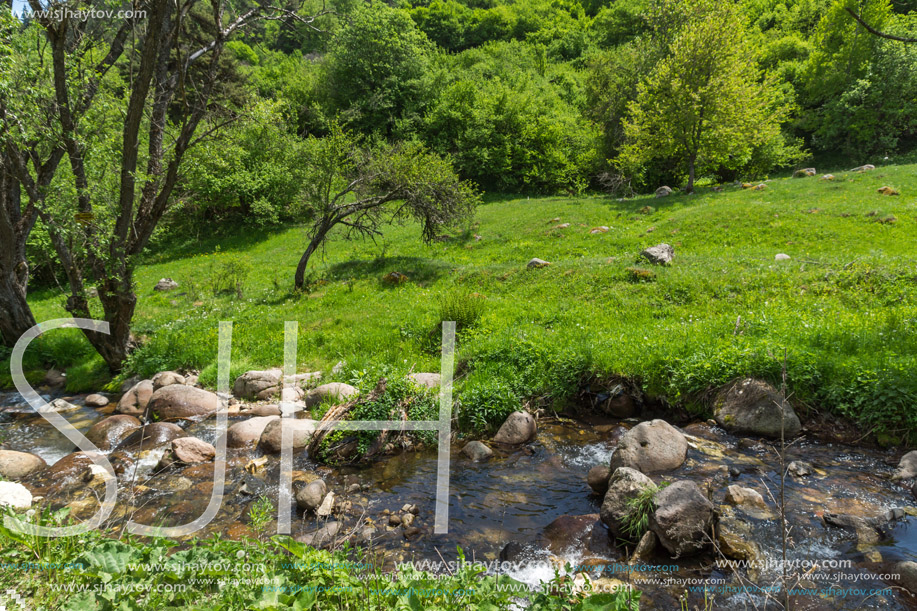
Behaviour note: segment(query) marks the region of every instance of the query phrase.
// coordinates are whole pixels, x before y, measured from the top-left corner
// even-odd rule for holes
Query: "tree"
[[[307,176],[304,210],[311,218],[311,226],[308,232],[309,243],[298,264],[295,275],[295,287],[300,290],[304,285],[306,269],[311,256],[322,246],[330,231],[339,225],[347,228],[346,237],[374,238],[381,235],[384,224],[403,222],[413,218],[420,224],[422,239],[429,243],[443,227],[470,217],[480,199],[470,182],[459,180],[448,160],[427,151],[419,144],[385,144],[369,147],[360,145],[355,138],[338,127],[333,125],[330,135],[324,138],[308,138],[306,158]]]
[[[406,12],[392,8],[380,1],[367,3],[352,13],[351,21],[334,39],[324,65],[326,81],[324,86],[332,112],[338,112],[347,125],[363,133],[378,132],[389,137],[397,132],[403,135],[412,132],[410,124],[419,120],[430,88],[429,77],[433,47],[426,35],[420,31]]]
[[[103,319],[110,324],[109,336],[86,330],[86,337],[112,370],[117,372],[134,345],[130,329],[136,303],[133,281],[133,266],[168,208],[187,150],[232,119],[231,113],[215,113],[214,103],[225,76],[226,65],[220,61],[225,44],[237,31],[262,18],[276,19],[296,15],[292,11],[259,2],[236,10],[223,0],[152,0],[132,4],[133,16],[119,23],[100,19],[84,19],[75,11],[44,11],[39,0],[28,0],[46,42],[53,94],[52,115],[54,140],[65,152],[67,171],[60,179],[73,194],[71,205],[56,209],[44,196],[36,160],[28,155],[10,155],[14,172],[46,228],[70,285],[66,308],[74,317],[93,318],[86,291],[86,280],[96,281]],[[19,145],[32,146],[27,127],[8,113],[0,120],[0,134],[8,153]],[[104,151],[117,151],[114,163],[118,170],[112,190],[94,183],[93,163]],[[98,117],[122,114],[115,134],[96,134]],[[106,105],[96,104],[104,90]],[[207,126],[201,135],[197,128]]]
[[[679,20],[667,18],[663,21],[664,30],[656,29],[666,51],[647,78],[639,84],[636,99],[629,104],[628,117],[624,123],[625,143],[617,160],[619,167],[638,174],[650,160],[669,159],[687,165],[687,192],[692,191],[698,170],[704,171],[724,167],[740,167],[749,162],[757,148],[764,146],[776,147],[780,153],[784,140],[779,128],[790,110],[772,80],[762,77],[755,63],[755,56],[746,41],[744,29],[735,4],[710,0],[664,0],[659,15],[680,15]]]

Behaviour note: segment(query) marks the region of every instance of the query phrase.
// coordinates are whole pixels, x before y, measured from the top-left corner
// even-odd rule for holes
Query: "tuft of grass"
[[[622,530],[630,542],[635,543],[648,531],[650,517],[656,508],[656,496],[661,490],[668,486],[670,482],[664,482],[657,486],[653,486],[640,491],[639,494],[627,501],[627,512],[623,520],[624,526]]]

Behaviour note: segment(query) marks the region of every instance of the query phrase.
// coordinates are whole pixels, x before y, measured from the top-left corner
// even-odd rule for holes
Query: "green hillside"
[[[786,348],[791,389],[800,404],[841,413],[888,432],[914,431],[917,382],[907,373],[915,366],[915,263],[913,243],[917,214],[917,165],[881,167],[863,174],[836,172],[833,182],[813,178],[772,180],[761,192],[733,187],[665,198],[496,198],[479,208],[472,226],[425,247],[413,226],[391,227],[377,243],[345,240],[339,232],[313,262],[308,292],[292,293],[292,274],[306,240],[302,227],[167,239],[137,271],[139,301],[134,332],[144,340],[122,376],[176,368],[201,369],[205,383],[215,380],[217,320],[234,320],[233,371],[281,365],[284,321],[298,320],[300,370],[328,369],[341,359],[347,364],[340,379],[370,378],[381,371],[438,370],[439,320],[459,319],[457,392],[465,421],[478,427],[497,421],[527,398],[569,396],[587,376],[630,378],[671,402],[697,407],[702,393],[737,376],[754,375],[777,381]],[[105,366],[76,333],[61,330],[35,344],[30,365],[39,370],[45,360],[71,361],[68,390],[92,389],[105,382]],[[66,316],[59,291],[34,291],[30,296],[37,320]],[[675,263],[665,268],[640,259],[641,249],[665,242],[675,247]],[[173,292],[157,293],[152,288],[161,277],[171,277],[181,285]],[[233,283],[233,274],[241,277],[241,300],[233,290],[214,295],[215,285]],[[409,277],[403,284],[387,284],[382,277],[395,270]],[[542,270],[525,268],[533,256],[552,262]],[[901,196],[879,195],[877,188],[890,184]],[[792,256],[790,261],[774,261],[778,252]],[[605,225],[608,233],[590,232]]]

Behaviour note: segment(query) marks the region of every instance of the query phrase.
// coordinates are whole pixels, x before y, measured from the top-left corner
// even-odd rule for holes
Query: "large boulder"
[[[279,394],[281,388],[283,372],[278,368],[264,370],[255,370],[246,372],[236,379],[233,386],[233,393],[236,397],[248,400],[268,400],[273,396]]]
[[[294,450],[305,448],[309,443],[316,429],[317,421],[306,419],[281,418],[270,421],[265,427],[260,439],[260,446],[266,451],[272,453],[279,453],[282,448],[282,436],[284,428],[290,430],[289,436],[292,441],[292,446]]]
[[[435,373],[413,373],[408,375],[409,379],[419,386],[429,388],[439,388],[441,381],[441,374]]]
[[[913,594],[917,595],[917,562],[911,561],[902,561],[897,564],[894,572],[899,575],[899,583]]]
[[[661,489],[655,496],[656,510],[651,514],[649,527],[657,536],[661,544],[676,558],[702,551],[710,541],[710,528],[715,517],[715,508],[693,481],[681,480]]]
[[[91,394],[86,396],[84,400],[84,404],[88,407],[99,408],[104,407],[108,405],[110,401],[106,396],[99,394]]]
[[[892,479],[897,480],[903,480],[917,478],[917,450],[908,453],[903,456],[900,461],[896,472],[893,474]]]
[[[494,442],[511,445],[522,444],[527,442],[533,439],[537,432],[537,424],[533,416],[527,412],[522,411],[518,411],[510,414],[501,426],[494,438]]]
[[[658,265],[668,265],[674,260],[674,249],[670,244],[662,243],[655,246],[647,248],[641,252],[641,256],[648,260],[651,263]]]
[[[295,496],[297,505],[301,509],[314,511],[320,506],[327,493],[327,486],[323,480],[319,479],[309,483],[301,488],[297,492]]]
[[[187,436],[184,430],[175,424],[164,422],[156,422],[144,426],[136,430],[123,439],[116,448],[116,450],[133,451],[144,451],[170,442],[175,439]]]
[[[658,198],[667,197],[673,193],[673,189],[667,186],[662,186],[657,188],[655,192],[655,197]]]
[[[165,420],[179,418],[197,418],[211,415],[219,409],[219,399],[216,394],[199,388],[181,385],[169,385],[156,390],[150,398],[149,409],[161,419]]]
[[[607,490],[600,511],[601,520],[606,524],[613,535],[617,538],[626,538],[625,528],[626,528],[625,520],[629,512],[628,503],[646,490],[654,488],[654,482],[647,476],[633,468],[623,467],[615,470],[608,481]]]
[[[171,451],[173,456],[179,461],[186,464],[193,464],[207,462],[214,459],[216,452],[215,447],[211,444],[197,438],[188,436],[174,439],[171,444]]]
[[[0,477],[7,479],[20,479],[47,466],[46,462],[40,457],[31,453],[8,450],[0,450]]]
[[[186,382],[185,377],[173,371],[164,371],[156,374],[152,379],[154,391],[166,386],[177,384],[184,385]]]
[[[775,438],[780,437],[782,420],[786,437],[796,436],[801,431],[801,423],[789,402],[784,402],[779,392],[764,381],[749,378],[734,383],[722,389],[716,396],[713,411],[716,422],[725,429],[732,432],[752,434]]]
[[[26,487],[21,484],[14,482],[0,481],[0,507],[11,507],[15,509],[27,509],[31,507],[32,501],[32,494]]]
[[[474,440],[467,443],[462,449],[462,453],[473,461],[484,461],[488,459],[493,455],[493,451],[486,445],[480,441]]]
[[[154,291],[160,292],[164,292],[173,290],[178,288],[179,284],[169,277],[160,279],[154,287]]]
[[[622,467],[628,467],[647,473],[671,470],[681,466],[685,459],[687,450],[687,441],[682,433],[663,420],[657,420],[642,422],[623,435],[611,459],[610,466],[612,470]]]
[[[527,264],[527,269],[536,269],[546,267],[552,264],[551,263],[542,259],[538,258],[532,258]]]
[[[152,380],[142,380],[133,386],[121,397],[116,411],[121,414],[136,416],[141,416],[144,412],[152,396],[154,390]]]
[[[352,398],[359,393],[358,389],[348,384],[336,382],[321,385],[310,391],[305,397],[305,405],[310,408],[321,403],[326,400],[332,400],[336,402]]]
[[[96,423],[87,431],[86,436],[88,440],[101,450],[106,451],[110,450],[115,447],[128,435],[141,427],[141,422],[134,416],[123,414],[106,417]]]
[[[270,415],[253,417],[230,426],[227,431],[227,446],[231,448],[242,448],[256,445],[261,438],[265,428],[271,422],[279,419],[279,415]]]

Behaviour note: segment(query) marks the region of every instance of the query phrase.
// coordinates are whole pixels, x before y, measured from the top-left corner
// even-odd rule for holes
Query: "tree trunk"
[[[6,269],[1,269],[0,274],[0,334],[4,345],[12,347],[21,336],[29,329],[37,324],[26,300],[26,292],[25,285],[18,282],[13,274],[8,273]]]
[[[4,345],[13,346],[23,333],[36,324],[34,317],[26,300],[29,270],[25,255],[26,240],[34,223],[34,217],[23,219],[21,215],[21,195],[19,182],[12,174],[4,154],[0,162],[0,246],[0,307],[0,336]]]
[[[308,262],[313,253],[315,252],[324,240],[330,226],[324,222],[310,242],[306,250],[302,256],[297,267],[295,275],[295,288],[300,291],[304,285],[304,277]]]
[[[99,298],[102,303],[104,314],[103,319],[109,323],[109,335],[89,330],[84,330],[85,335],[90,343],[105,361],[112,373],[119,373],[126,359],[137,345],[131,331],[131,322],[136,305],[137,298],[130,286],[132,274],[128,273],[126,278],[120,281],[111,279],[101,283],[98,287]],[[70,296],[65,307],[74,317],[91,318],[87,300],[84,293],[81,291]]]
[[[692,193],[693,191],[695,179],[695,157],[692,155],[689,159],[689,175],[688,182],[686,188],[686,193]]]

